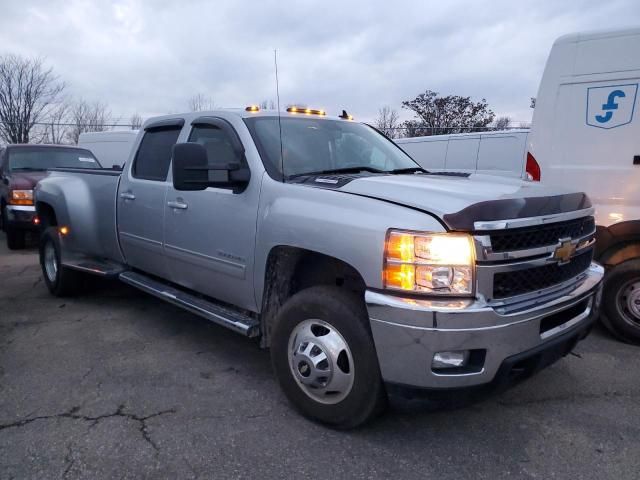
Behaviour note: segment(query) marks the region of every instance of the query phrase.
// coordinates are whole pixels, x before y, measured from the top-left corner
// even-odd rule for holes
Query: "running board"
[[[229,308],[199,297],[142,274],[130,271],[125,271],[118,276],[121,281],[193,313],[248,337],[258,337],[260,330],[259,321]]]
[[[114,278],[126,270],[122,265],[114,262],[104,261],[92,259],[81,259],[79,260],[62,262],[62,266],[83,272],[103,277],[109,277]]]

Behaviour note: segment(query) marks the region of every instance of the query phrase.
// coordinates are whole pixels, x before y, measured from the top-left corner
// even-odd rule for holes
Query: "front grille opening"
[[[588,269],[591,263],[593,252],[594,251],[590,250],[586,252],[576,256],[568,263],[564,265],[554,264],[513,271],[502,272],[494,274],[494,282],[493,295],[494,299],[499,299],[516,296],[541,290],[566,281],[582,273]]]
[[[525,227],[495,232],[490,235],[491,243],[493,252],[501,252],[535,248],[556,244],[560,239],[567,238],[576,239],[587,235],[595,231],[595,222],[593,217],[586,217],[578,219],[546,225],[531,227]]]
[[[547,332],[569,321],[585,312],[588,307],[589,300],[584,300],[570,308],[556,313],[546,317],[540,322],[540,334]]]

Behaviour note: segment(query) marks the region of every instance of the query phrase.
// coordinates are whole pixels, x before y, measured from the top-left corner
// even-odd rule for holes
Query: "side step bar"
[[[248,337],[257,337],[259,333],[259,321],[229,308],[191,294],[152,278],[136,272],[126,271],[118,275],[121,281],[193,313]]]
[[[73,261],[67,261],[62,264],[65,267],[103,277],[117,278],[118,275],[126,270],[122,265],[114,262],[104,261],[92,259],[80,259]]]

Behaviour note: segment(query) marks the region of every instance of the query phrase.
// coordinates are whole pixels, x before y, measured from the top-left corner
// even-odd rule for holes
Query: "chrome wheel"
[[[55,248],[52,242],[48,241],[44,248],[44,265],[46,274],[48,279],[51,283],[55,283],[57,276],[58,267],[58,263]]]
[[[636,278],[626,283],[619,291],[616,304],[618,310],[622,318],[627,322],[637,328],[640,323],[640,280]]]
[[[312,399],[324,404],[336,404],[343,400],[350,392],[353,386],[355,376],[352,354],[346,341],[339,331],[330,324],[324,321],[315,319],[309,319],[303,321],[296,326],[290,335],[288,348],[289,362],[291,372],[301,389]]]

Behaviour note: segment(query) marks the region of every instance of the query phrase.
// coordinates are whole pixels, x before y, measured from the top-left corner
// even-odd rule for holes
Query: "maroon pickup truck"
[[[100,164],[89,150],[70,146],[52,145],[8,145],[0,148],[0,227],[6,234],[8,249],[17,249],[24,248],[26,232],[37,230],[38,222],[33,197],[33,190],[38,181],[45,177],[47,169],[58,168],[100,168]]]

